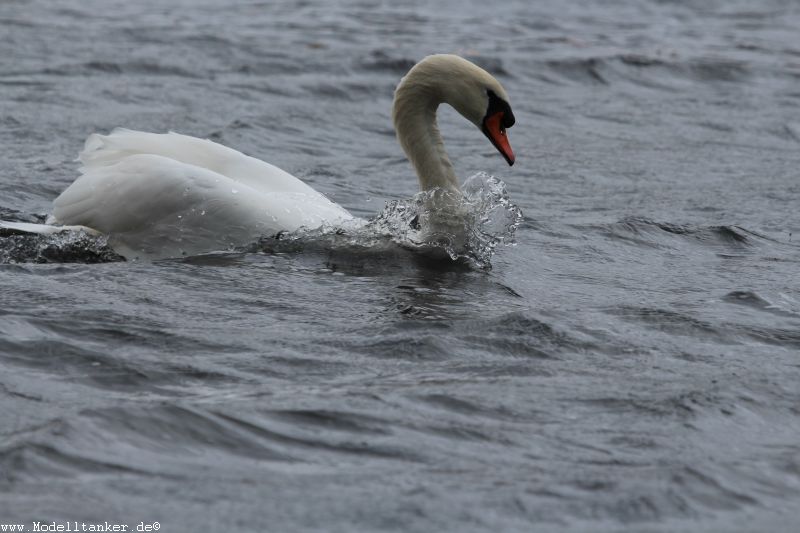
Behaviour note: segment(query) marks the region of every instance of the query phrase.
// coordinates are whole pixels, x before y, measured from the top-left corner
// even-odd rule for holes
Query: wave
[[[64,232],[53,235],[10,235],[0,239],[0,264],[13,263],[98,263],[124,261],[123,257],[117,254],[109,245],[105,237],[93,236],[81,231],[79,232]]]
[[[745,80],[752,75],[753,66],[744,61],[720,57],[707,56],[691,58],[680,58],[673,55],[659,56],[631,53],[619,53],[610,55],[583,57],[575,57],[547,60],[543,66],[545,71],[549,71],[564,80],[583,83],[609,85],[617,81],[627,81],[645,86],[670,90],[675,79],[682,79],[700,82],[736,82]]]
[[[689,243],[736,252],[744,252],[759,245],[768,243],[777,244],[775,240],[763,234],[737,225],[712,225],[708,226],[662,222],[640,217],[628,217],[614,223],[574,226],[582,233],[597,233],[606,238],[652,248],[670,247],[676,244]]]
[[[190,69],[186,69],[173,64],[168,64],[159,59],[151,60],[111,61],[94,60],[79,63],[67,62],[39,69],[26,69],[14,70],[5,74],[9,76],[34,76],[41,75],[62,77],[87,76],[110,76],[127,74],[157,76],[171,76],[185,78],[201,78],[200,74]]]
[[[261,409],[254,412],[240,413],[169,403],[159,405],[97,408],[54,419],[40,426],[12,434],[0,449],[0,465],[6,477],[16,481],[61,477],[72,478],[88,474],[108,474],[133,473],[163,476],[171,474],[155,467],[167,458],[190,465],[202,464],[212,457],[223,458],[228,467],[240,460],[249,466],[254,463],[316,463],[369,460],[420,462],[423,455],[411,446],[395,442],[391,420],[353,411],[314,409]]]

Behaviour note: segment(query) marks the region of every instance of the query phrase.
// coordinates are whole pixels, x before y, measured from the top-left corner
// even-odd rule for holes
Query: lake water
[[[338,246],[323,239],[157,262],[119,261],[102,243],[84,236],[0,238],[0,523],[67,522],[160,523],[162,531],[794,531],[800,512],[800,13],[797,1],[679,1],[306,1],[294,2],[6,0],[0,4],[0,219],[35,222],[50,211],[51,202],[79,173],[74,159],[87,135],[119,126],[157,132],[172,130],[214,140],[287,169],[359,216],[370,217],[416,193],[417,182],[395,139],[389,115],[393,89],[411,64],[434,51],[463,54],[496,75],[508,91],[518,124],[509,132],[518,162],[509,168],[482,135],[449,108],[439,112],[443,135],[460,177],[486,172],[505,182],[509,198],[524,214],[513,245],[498,245],[489,268],[430,261],[404,249]]]

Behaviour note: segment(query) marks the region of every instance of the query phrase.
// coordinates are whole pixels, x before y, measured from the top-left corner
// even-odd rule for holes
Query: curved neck
[[[437,125],[436,112],[442,99],[438,91],[429,86],[415,84],[414,80],[404,79],[396,91],[393,108],[393,119],[397,137],[405,153],[415,169],[420,183],[421,190],[426,191],[438,188],[459,191],[459,186],[451,162],[448,157]]]

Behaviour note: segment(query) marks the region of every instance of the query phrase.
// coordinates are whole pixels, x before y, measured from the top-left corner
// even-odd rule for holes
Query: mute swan
[[[260,237],[305,227],[311,229],[326,225],[339,225],[355,217],[298,179],[279,168],[213,142],[175,133],[159,134],[117,129],[108,135],[90,134],[80,155],[81,175],[55,200],[52,214],[43,225],[0,221],[0,233],[30,233],[47,234],[76,229],[107,236],[112,249],[127,258],[160,258],[201,253],[250,244]],[[400,82],[395,92],[392,115],[399,143],[415,169],[422,191],[440,190],[458,195],[459,185],[437,127],[436,110],[441,103],[449,104],[487,136],[511,166],[515,157],[505,132],[515,121],[506,92],[497,80],[483,69],[456,55],[431,55],[417,63]],[[450,215],[438,212],[440,220]]]

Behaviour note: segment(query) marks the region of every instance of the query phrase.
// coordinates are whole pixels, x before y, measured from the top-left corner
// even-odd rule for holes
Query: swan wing
[[[297,178],[275,166],[209,140],[197,138],[172,132],[164,134],[149,133],[121,128],[117,128],[108,135],[92,134],[87,139],[83,150],[79,156],[84,172],[97,168],[114,164],[129,156],[139,154],[154,154],[213,171],[261,192],[297,192],[323,196]]]

